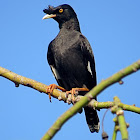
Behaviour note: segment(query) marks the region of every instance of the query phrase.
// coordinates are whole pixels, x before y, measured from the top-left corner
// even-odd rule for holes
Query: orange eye
[[[59,13],[62,13],[63,11],[63,9],[59,9]]]

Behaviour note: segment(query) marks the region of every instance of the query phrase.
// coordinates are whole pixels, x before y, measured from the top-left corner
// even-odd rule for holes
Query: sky
[[[79,20],[82,33],[87,37],[92,47],[94,54],[96,63],[97,79],[98,83],[131,64],[140,58],[140,0],[131,1],[133,0],[119,0],[115,1],[109,0],[99,0],[101,1],[94,0],[78,1],[70,0],[61,0],[57,1],[53,0],[5,0],[7,1],[1,0],[0,3],[0,66],[10,70],[20,75],[30,78],[48,85],[53,83],[57,84],[46,60],[46,56],[48,45],[56,36],[59,32],[58,23],[52,19],[42,20],[42,18],[45,14],[41,11],[49,5],[56,6],[63,4],[68,4],[72,6],[77,14]],[[61,115],[73,105],[68,105],[53,98],[52,99],[52,103],[49,102],[48,96],[32,89],[21,85],[17,89],[12,82],[0,76],[0,139],[5,140],[39,140],[47,131],[60,115]],[[103,91],[98,97],[98,102],[113,101],[113,96],[118,96],[123,103],[131,105],[134,104],[140,108],[140,85],[139,87],[140,79],[140,71],[139,71],[123,79],[124,84],[120,85],[117,83]],[[102,126],[99,133],[91,134],[86,123],[84,113],[76,115],[63,125],[60,131],[55,135],[54,140],[69,140],[73,139],[74,140],[78,139],[82,140],[89,139],[87,140],[93,139],[100,140],[101,138]],[[130,124],[128,130],[130,139],[134,140],[139,138],[140,122],[140,116],[137,114],[125,111],[124,115],[125,115],[126,122]],[[113,119],[115,116],[109,110],[104,121],[104,129],[108,134],[110,140],[112,136],[114,126]],[[106,110],[102,109],[98,113],[101,122]],[[120,133],[118,133],[117,140],[121,139]]]

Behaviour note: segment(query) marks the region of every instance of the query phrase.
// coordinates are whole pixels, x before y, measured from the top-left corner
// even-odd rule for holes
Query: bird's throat
[[[81,32],[80,29],[80,28],[79,24],[78,19],[71,19],[71,20],[64,22],[60,24],[59,23],[59,27],[60,29],[64,28],[70,30],[75,30]]]

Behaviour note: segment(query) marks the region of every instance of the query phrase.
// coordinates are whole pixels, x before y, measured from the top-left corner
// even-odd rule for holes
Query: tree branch
[[[116,140],[118,130],[119,130],[118,122],[116,116],[113,120],[115,123],[114,129],[113,133],[112,140]]]
[[[46,90],[48,86],[39,82],[36,81],[22,76],[8,70],[4,68],[0,67],[0,76],[4,77],[15,83],[16,88],[17,87],[21,84],[22,85],[27,86],[34,89],[47,94]],[[91,100],[88,105],[90,107],[92,107],[96,109],[110,108],[113,107],[114,103],[115,102],[98,102],[94,100]],[[58,90],[54,89],[53,93],[51,93],[51,96],[60,100],[63,100],[65,102],[67,101],[66,94],[65,92],[62,92]],[[134,112],[140,114],[140,108],[136,107],[133,105],[131,106],[126,104],[120,103],[119,106],[120,107],[125,110]],[[76,97],[75,101],[77,102],[84,96],[80,96],[80,95]],[[69,98],[69,102],[70,104],[71,96],[71,95],[69,95],[68,100]]]
[[[39,82],[36,81],[22,76],[8,70],[4,68],[0,67],[0,76],[4,77],[15,83],[16,88],[17,87],[21,84],[22,85],[27,86],[36,90],[37,90],[42,93],[42,92],[48,94],[46,91],[46,90],[48,86]],[[51,92],[51,96],[60,100],[60,99],[64,101],[66,101],[67,100],[66,95],[66,93],[64,92],[62,92],[58,90],[54,89],[52,93]]]
[[[138,61],[122,70],[105,80],[100,83],[91,90],[78,102],[72,107],[59,117],[49,130],[47,132],[42,139],[43,140],[50,140],[60,129],[64,123],[74,115],[83,107],[87,105],[88,103],[89,102],[105,89],[109,86],[117,82],[121,81],[122,78],[130,74],[135,72],[140,69],[140,60],[138,60]]]
[[[125,121],[124,114],[124,110],[123,112],[122,108],[118,107],[118,104],[121,102],[119,98],[115,96],[114,98],[114,102],[117,109],[116,110],[117,120],[119,128],[120,131],[122,136],[122,140],[128,140],[128,136],[127,125]]]
[[[89,107],[96,109],[103,109],[111,108],[111,109],[112,112],[116,112],[116,108],[112,108],[110,107],[113,107],[115,105],[114,102],[109,102],[111,101],[105,102],[98,102],[93,99],[94,100],[91,100],[88,104]],[[140,114],[140,108],[135,106],[136,105],[129,105],[121,103],[118,103],[118,107],[121,107],[123,110],[128,111],[129,111]],[[80,97],[81,99],[83,98],[81,97]],[[79,96],[78,97],[79,99]]]
[[[109,86],[117,82],[122,83],[121,79],[126,76],[130,74],[135,72],[140,69],[140,60],[138,60],[138,61],[124,69],[105,80],[104,80],[89,92],[83,97],[78,96],[77,99],[78,102],[61,116],[54,124],[45,135],[42,139],[44,140],[49,139],[51,139],[62,126],[66,121],[80,110],[80,109],[88,104],[88,106],[98,109],[105,108],[109,108],[114,106],[114,102],[100,102],[100,103],[94,100],[91,100],[95,97],[102,91]],[[4,68],[0,67],[0,76],[4,77],[10,80],[15,83],[15,85],[17,88],[20,84],[26,86],[33,88],[39,91],[39,92],[43,92],[46,93],[46,90],[48,86],[46,85],[31,79],[18,75]],[[66,93],[55,89],[51,94],[51,96],[60,100],[62,100],[65,102],[67,101],[66,94]],[[132,106],[121,103],[119,103],[118,106],[123,109],[126,110],[134,112],[140,114],[140,108],[134,106],[134,105]],[[68,96],[71,97],[71,95]],[[113,107],[112,110],[113,112]],[[116,111],[115,109],[114,112]]]

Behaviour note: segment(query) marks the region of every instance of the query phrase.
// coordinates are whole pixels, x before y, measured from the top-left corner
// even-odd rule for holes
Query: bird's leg
[[[87,88],[72,88],[72,90],[68,91],[66,91],[67,97],[71,92],[71,96],[73,104],[75,103],[75,96],[77,96],[79,91],[89,91],[89,89]]]
[[[50,101],[51,103],[51,93],[52,93],[54,89],[59,89],[64,92],[67,91],[65,89],[61,87],[56,85],[57,84],[52,84],[48,86],[46,90],[47,94],[48,93]]]

